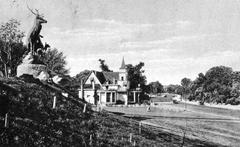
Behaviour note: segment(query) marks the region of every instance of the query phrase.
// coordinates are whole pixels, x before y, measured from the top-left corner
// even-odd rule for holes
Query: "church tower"
[[[119,72],[126,72],[126,67],[124,59],[124,58],[123,56],[121,67],[119,68]]]
[[[127,80],[128,82],[127,77],[127,69],[125,63],[124,58],[123,56],[121,67],[119,69],[119,80],[122,86],[127,88],[128,85],[127,82],[128,84]]]

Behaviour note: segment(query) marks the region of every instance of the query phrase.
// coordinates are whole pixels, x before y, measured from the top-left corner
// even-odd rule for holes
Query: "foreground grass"
[[[33,79],[28,80],[19,78],[15,79],[0,79],[0,82],[11,86],[21,94],[13,95],[9,95],[10,106],[8,112],[10,117],[9,120],[9,126],[4,129],[4,123],[3,116],[0,117],[0,145],[3,146],[95,146],[118,146],[157,146],[155,147],[164,146],[181,146],[182,142],[182,136],[172,134],[172,133],[155,130],[150,127],[143,127],[140,135],[138,131],[138,122],[134,120],[106,112],[105,111],[98,113],[91,111],[90,106],[87,107],[86,113],[83,113],[83,104],[75,98],[75,100],[62,96],[58,96],[57,101],[57,105],[55,109],[52,108],[54,90],[53,90],[40,82]],[[193,139],[186,139],[186,146],[217,146],[217,145]],[[132,134],[132,140],[130,143],[130,134]]]

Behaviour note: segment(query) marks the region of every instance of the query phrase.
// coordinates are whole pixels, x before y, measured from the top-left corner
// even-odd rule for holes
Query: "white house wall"
[[[105,104],[106,104],[106,97],[105,92],[100,92],[100,97],[99,95],[100,101],[100,103]]]
[[[84,97],[86,101],[92,104],[94,104],[94,91],[92,90],[85,90],[84,93]]]

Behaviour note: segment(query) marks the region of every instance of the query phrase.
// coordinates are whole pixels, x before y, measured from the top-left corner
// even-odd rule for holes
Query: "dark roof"
[[[114,80],[118,80],[119,78],[119,72],[103,72],[103,74],[106,80],[105,82],[108,81],[110,82],[110,84],[114,83],[113,79]]]
[[[103,84],[108,81],[111,83],[109,84],[115,83],[114,79],[115,80],[118,80],[119,78],[119,72],[106,72],[92,71],[85,79],[84,83],[85,83],[92,72],[93,72],[100,82],[102,84]]]
[[[103,73],[101,72],[95,71],[95,74],[98,79],[102,85],[106,80],[106,79]]]

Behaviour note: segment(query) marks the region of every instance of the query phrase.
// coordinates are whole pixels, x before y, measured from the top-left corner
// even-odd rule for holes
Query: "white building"
[[[123,58],[121,66],[118,72],[105,72],[91,71],[91,72],[81,86],[81,89],[79,89],[79,96],[80,98],[84,98],[87,102],[94,104],[104,104],[102,105],[111,104],[116,104],[116,102],[122,102],[126,104],[139,102],[139,97],[140,89],[136,90],[130,90],[129,88],[129,84],[130,84],[127,78],[127,72],[125,63]]]

